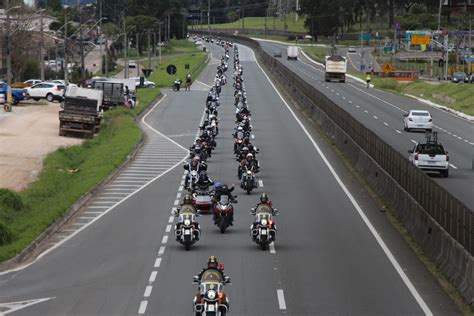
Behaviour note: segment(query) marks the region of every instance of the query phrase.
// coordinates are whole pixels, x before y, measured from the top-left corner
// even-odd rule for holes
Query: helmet
[[[216,181],[214,185],[215,189],[218,190],[222,188],[223,184],[221,181]]]
[[[252,153],[248,153],[246,156],[247,160],[252,160],[253,158],[253,154]]]
[[[208,260],[207,265],[209,269],[217,269],[218,267],[218,262],[216,257],[214,256],[210,256]]]
[[[191,163],[193,166],[197,166],[198,163],[199,165],[200,159],[198,156],[196,156],[192,159]]]
[[[185,194],[183,198],[183,204],[192,204],[193,199],[191,194]]]
[[[227,190],[228,190],[228,186],[225,184],[223,184],[221,188],[222,191]]]
[[[196,144],[200,144],[201,143],[201,139],[199,138],[198,137],[195,141]]]
[[[269,199],[269,198],[267,193],[261,193],[260,195],[260,199],[261,203],[265,203],[264,204],[268,203]]]

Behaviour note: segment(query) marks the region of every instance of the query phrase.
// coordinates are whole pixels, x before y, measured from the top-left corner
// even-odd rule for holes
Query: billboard
[[[411,45],[429,45],[430,43],[430,35],[413,35],[411,38]]]

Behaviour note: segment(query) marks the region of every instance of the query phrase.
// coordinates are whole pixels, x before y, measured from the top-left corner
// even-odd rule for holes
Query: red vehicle
[[[212,202],[211,193],[208,189],[202,190],[200,188],[196,188],[196,189],[193,195],[195,201],[195,205],[198,210],[202,213],[211,213],[212,207]]]
[[[220,197],[220,201],[216,204],[215,209],[215,223],[219,228],[221,233],[224,233],[228,226],[229,226],[233,219],[233,215],[234,211],[233,207],[229,198],[227,195],[223,195]],[[233,202],[236,203],[236,201]]]

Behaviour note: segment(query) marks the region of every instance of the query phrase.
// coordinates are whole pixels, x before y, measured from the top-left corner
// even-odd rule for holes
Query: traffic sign
[[[168,65],[166,69],[168,74],[171,75],[172,75],[176,74],[177,70],[176,66],[171,64],[169,65]]]
[[[383,72],[387,74],[393,71],[393,67],[391,63],[384,63],[382,66],[382,68]]]
[[[150,75],[152,71],[152,69],[148,68],[143,68],[142,71],[145,77],[148,78]]]

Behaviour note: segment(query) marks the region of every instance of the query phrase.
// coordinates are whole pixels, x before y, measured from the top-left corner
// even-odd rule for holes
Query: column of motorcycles
[[[226,71],[228,70],[229,48],[233,45],[229,43],[224,46],[225,52],[218,67],[214,83],[207,96],[206,103],[205,118],[200,126],[200,134],[190,148],[189,161],[185,163],[184,168],[187,172],[185,180],[185,188],[191,193],[184,195],[182,203],[174,213],[179,218],[175,228],[175,238],[187,250],[200,239],[201,229],[196,217],[203,213],[212,213],[214,223],[223,234],[228,227],[233,225],[234,209],[232,204],[237,202],[232,194],[233,189],[220,182],[214,183],[207,175],[207,162],[216,146],[216,138],[219,133],[219,126],[218,112],[221,87],[227,83]],[[255,174],[259,172],[259,165],[255,157],[259,150],[249,142],[251,130],[250,117],[242,75],[243,69],[239,61],[238,46],[234,46],[234,78],[236,118],[237,126],[234,133],[234,153],[239,164],[238,173],[242,188],[249,194],[257,185]],[[199,284],[198,292],[193,300],[193,312],[197,315],[226,315],[229,309],[229,301],[224,292],[224,284],[230,284],[230,278],[223,274],[223,265],[218,265],[216,257],[211,256],[208,262],[208,268],[203,270],[199,275],[194,277],[194,283]],[[253,241],[260,245],[263,251],[275,240],[277,230],[273,218],[278,212],[273,206],[266,193],[262,193],[260,197],[260,203],[250,210],[255,219],[250,228],[250,233]]]

